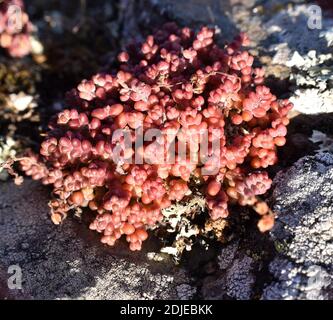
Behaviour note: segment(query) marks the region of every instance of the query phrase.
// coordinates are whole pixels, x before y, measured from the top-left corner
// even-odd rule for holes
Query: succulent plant
[[[195,190],[203,195],[211,220],[225,219],[229,214],[230,205],[250,205],[261,217],[257,225],[262,232],[270,229],[274,222],[274,215],[265,202],[259,199],[271,186],[271,181],[265,169],[277,162],[277,147],[284,145],[288,122],[287,114],[292,107],[288,100],[278,100],[264,84],[264,70],[252,67],[254,58],[241,48],[249,41],[243,33],[225,48],[219,47],[214,40],[214,30],[204,26],[197,34],[188,28],[179,28],[175,23],[168,23],[140,43],[131,43],[126,50],[118,55],[119,68],[116,72],[97,74],[89,80],[84,80],[67,95],[67,107],[50,121],[50,130],[41,146],[40,154],[30,154],[20,160],[22,168],[27,175],[53,186],[53,198],[50,202],[53,221],[58,224],[72,211],[81,212],[84,207],[96,212],[95,218],[89,227],[103,234],[102,242],[112,246],[124,234],[131,250],[139,250],[148,235],[147,230],[158,227],[163,220],[163,209],[186,199]]]

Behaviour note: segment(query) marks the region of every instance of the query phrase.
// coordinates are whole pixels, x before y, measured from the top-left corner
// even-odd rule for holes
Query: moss
[[[7,59],[0,59],[0,90],[1,94],[5,94],[18,93],[21,91],[31,95],[36,94],[36,83],[41,80],[40,67],[32,65],[28,62],[29,60],[24,61]]]
[[[285,242],[281,242],[276,240],[275,242],[274,240],[274,245],[277,252],[279,253],[283,253],[285,252],[287,248],[287,244]]]

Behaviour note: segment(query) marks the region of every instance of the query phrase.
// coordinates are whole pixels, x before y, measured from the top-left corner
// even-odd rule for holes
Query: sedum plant
[[[270,188],[272,182],[265,169],[277,163],[277,147],[285,145],[288,121],[287,114],[293,105],[287,100],[279,100],[264,84],[264,69],[253,67],[254,58],[242,48],[249,42],[243,33],[229,45],[221,47],[214,41],[214,30],[204,26],[197,34],[188,28],[180,28],[173,23],[168,23],[140,43],[131,43],[125,51],[118,54],[119,68],[113,72],[97,74],[89,80],[84,80],[67,95],[67,107],[50,121],[50,128],[38,154],[30,154],[20,160],[23,171],[34,179],[40,180],[53,188],[53,197],[49,204],[53,222],[59,225],[71,211],[81,212],[85,208],[95,212],[95,217],[89,228],[102,234],[101,242],[113,246],[120,237],[125,236],[131,250],[141,250],[142,242],[148,238],[147,230],[158,227],[164,218],[163,210],[179,202],[186,202],[194,193],[203,195],[210,219],[214,221],[227,218],[233,205],[250,206],[260,215],[258,226],[262,232],[269,230],[274,224],[274,215],[264,201],[259,198]]]

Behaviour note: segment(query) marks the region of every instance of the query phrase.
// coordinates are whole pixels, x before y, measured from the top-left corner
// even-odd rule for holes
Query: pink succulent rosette
[[[222,48],[214,41],[214,30],[204,27],[197,34],[188,28],[180,28],[173,23],[168,23],[141,44],[133,43],[128,46],[127,51],[119,54],[120,68],[114,72],[95,75],[92,79],[83,81],[67,95],[67,109],[62,111],[50,122],[50,129],[38,155],[31,155],[21,161],[23,170],[35,179],[42,179],[43,183],[52,185],[54,198],[50,203],[53,222],[60,223],[70,210],[88,208],[96,212],[96,218],[89,227],[103,234],[101,242],[112,245],[124,234],[131,250],[140,250],[143,241],[148,237],[147,230],[158,226],[163,219],[163,209],[178,201],[184,201],[193,190],[199,190],[206,198],[207,209],[212,220],[227,218],[231,204],[250,205],[262,216],[258,224],[260,231],[267,231],[273,226],[274,216],[266,204],[257,198],[270,188],[271,181],[264,169],[277,162],[277,147],[284,145],[288,120],[287,115],[293,104],[285,100],[278,100],[263,83],[264,70],[253,67],[253,57],[241,48],[249,42],[243,33],[231,44]],[[138,144],[140,135],[146,138]]]

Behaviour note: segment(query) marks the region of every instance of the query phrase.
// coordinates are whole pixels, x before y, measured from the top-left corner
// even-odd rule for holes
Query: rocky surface
[[[28,180],[19,188],[8,182],[1,182],[4,175],[0,173],[0,298],[47,299],[190,299],[194,298],[215,299],[333,299],[333,156],[329,153],[307,156],[315,151],[316,143],[320,150],[332,150],[333,80],[333,18],[324,11],[321,30],[308,28],[310,0],[220,0],[191,0],[187,1],[171,0],[120,0],[117,9],[104,10],[113,19],[106,27],[120,43],[117,47],[123,46],[133,37],[140,38],[165,21],[174,20],[181,24],[196,28],[202,24],[219,27],[220,31],[220,41],[230,40],[241,31],[247,32],[251,39],[250,52],[256,56],[256,63],[263,64],[269,76],[268,84],[280,96],[291,96],[296,112],[302,114],[291,120],[287,146],[282,150],[279,163],[273,171],[279,172],[274,181],[274,190],[271,202],[278,217],[276,224],[270,236],[264,237],[254,232],[251,226],[246,234],[223,245],[216,245],[215,252],[198,254],[194,251],[187,264],[197,265],[190,272],[175,266],[168,257],[158,254],[160,248],[155,239],[150,239],[142,252],[132,254],[123,243],[114,248],[104,247],[99,241],[98,235],[88,230],[85,224],[70,218],[60,227],[54,226],[48,216],[48,190],[37,183]],[[22,268],[22,290],[9,290],[7,284],[9,276],[8,267],[16,264]],[[6,159],[11,151],[12,142],[2,139],[0,143],[0,158]],[[42,9],[45,2],[34,0],[39,5]],[[305,156],[295,164],[296,159]],[[111,53],[109,60],[115,59]]]
[[[156,251],[156,241],[151,241],[141,253],[130,253],[125,244],[120,244],[115,248],[105,247],[99,242],[98,235],[88,230],[86,226],[69,218],[61,227],[54,226],[49,218],[47,205],[48,191],[37,183],[27,180],[20,188],[11,183],[0,183],[0,298],[41,299],[167,299],[191,298],[196,292],[182,268],[176,267],[169,259],[158,262],[149,259],[149,251]],[[22,270],[22,290],[8,290],[7,281],[11,274],[6,273],[11,265],[18,265]]]
[[[333,155],[329,153],[319,153],[318,155],[301,159],[291,168],[285,172],[281,172],[275,179],[275,189],[273,194],[274,202],[273,208],[278,215],[277,223],[271,233],[276,247],[280,252],[270,265],[270,270],[276,279],[264,289],[263,299],[333,299],[333,187],[332,183],[333,177]]]
[[[201,291],[202,295],[205,299],[225,299],[248,300],[253,298],[253,289],[255,281],[255,277],[254,273],[258,266],[252,257],[248,255],[241,250],[238,242],[235,242],[223,247],[218,257],[218,265],[220,270],[218,271],[216,276],[207,277],[204,281]]]
[[[301,4],[293,6],[288,6],[272,17],[269,21],[265,23],[265,28],[268,32],[269,36],[266,40],[269,49],[273,56],[272,62],[275,64],[284,65],[291,69],[290,80],[293,85],[291,89],[293,93],[291,100],[294,104],[296,110],[302,113],[311,114],[333,112],[333,84],[332,80],[333,70],[333,57],[332,53],[333,43],[333,21],[332,17],[327,17],[323,14],[320,19],[321,24],[316,27],[311,25],[311,12],[318,9],[319,7],[312,9],[310,4]],[[305,34],[306,36],[299,37],[301,34]]]

